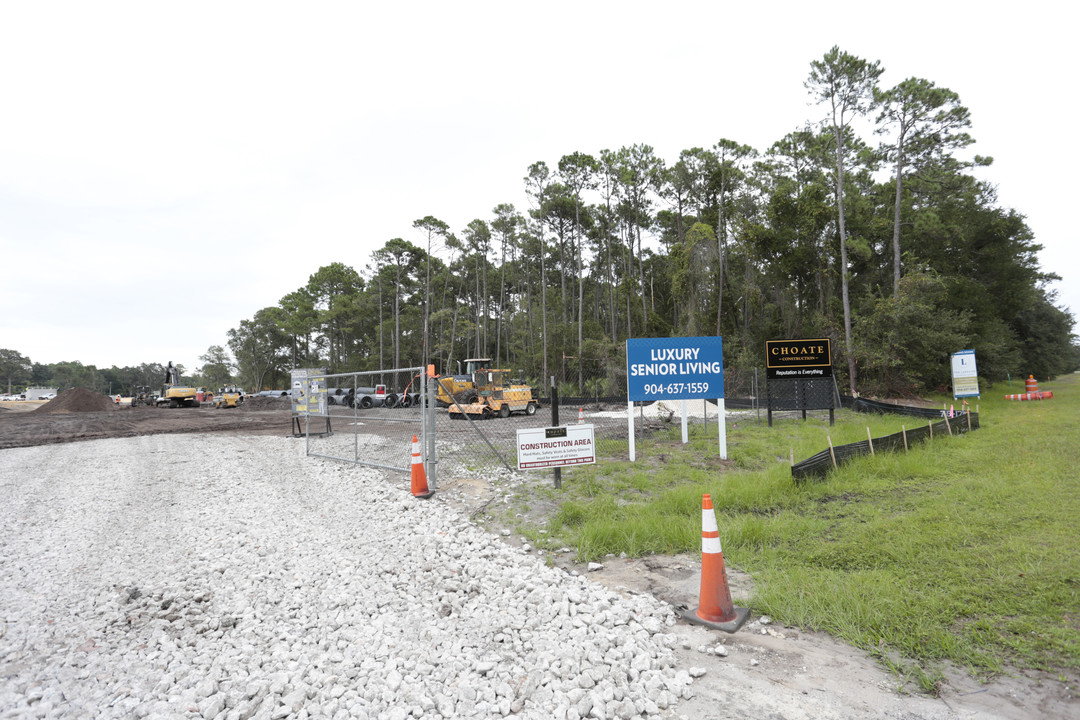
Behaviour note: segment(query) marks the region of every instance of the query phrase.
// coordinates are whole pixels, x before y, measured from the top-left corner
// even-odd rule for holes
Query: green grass
[[[714,427],[694,429],[689,445],[682,445],[678,427],[637,445],[637,463],[606,461],[565,473],[562,490],[543,490],[556,507],[543,532],[530,535],[542,544],[575,546],[582,561],[622,552],[630,556],[699,552],[701,495],[709,492],[716,507],[726,562],[752,574],[753,597],[735,599],[786,624],[830,633],[869,652],[924,691],[933,693],[942,676],[940,662],[950,661],[985,679],[1013,667],[1076,673],[1080,668],[1080,375],[1040,385],[1055,392],[1055,399],[1038,403],[1005,402],[1000,386],[978,400],[982,429],[959,437],[938,437],[905,453],[885,453],[850,462],[821,481],[795,485],[790,476],[790,454],[797,462],[827,447],[827,434],[835,445],[866,439],[867,426],[875,438],[921,422],[903,416],[871,416],[839,411],[835,428],[819,413],[805,422],[790,418],[774,421],[773,429],[752,419],[728,425],[729,461],[719,461]]]

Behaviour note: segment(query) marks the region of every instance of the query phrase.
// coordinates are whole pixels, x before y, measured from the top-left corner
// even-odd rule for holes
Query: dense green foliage
[[[453,372],[461,358],[486,355],[537,380],[555,374],[562,382],[603,374],[619,390],[623,342],[628,337],[720,334],[725,336],[726,363],[738,367],[761,366],[765,339],[830,336],[843,377],[865,394],[911,394],[947,384],[949,353],[974,347],[984,379],[993,380],[1030,373],[1047,378],[1079,366],[1070,315],[1055,306],[1044,285],[1056,276],[1040,271],[1035,257],[1040,248],[1020,213],[997,206],[994,191],[967,172],[988,159],[961,160],[954,154],[972,143],[969,114],[954,92],[913,77],[887,91],[876,86],[881,67],[833,49],[812,66],[807,88],[825,111],[825,122],[796,129],[763,152],[724,138],[711,148],[690,148],[668,165],[647,144],[562,156],[554,171],[542,160],[529,166],[523,179],[531,207],[525,212],[503,203],[456,234],[433,216],[414,221],[417,244],[396,237],[372,254],[362,273],[340,262],[318,269],[307,283],[229,333],[242,382],[255,388],[280,383],[293,366],[320,366],[336,372],[434,363],[439,372]],[[853,130],[856,117],[870,124],[876,111],[881,145],[873,148]]]

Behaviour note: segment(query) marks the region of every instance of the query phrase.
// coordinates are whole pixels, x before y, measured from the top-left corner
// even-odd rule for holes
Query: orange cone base
[[[414,498],[427,499],[434,495],[434,491],[429,489],[425,479],[413,477],[411,480],[411,491]]]
[[[738,631],[748,618],[749,614],[749,609],[735,606],[733,608],[735,617],[729,621],[719,622],[710,621],[702,618],[697,614],[699,610],[684,610],[679,613],[682,618],[688,622],[731,633]]]

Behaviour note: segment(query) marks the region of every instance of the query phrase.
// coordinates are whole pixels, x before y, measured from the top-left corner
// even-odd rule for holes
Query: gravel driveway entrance
[[[502,717],[659,717],[691,688],[688,672],[675,670],[671,608],[647,595],[624,595],[553,568],[480,530],[444,504],[414,500],[408,493],[408,478],[303,456],[300,444],[284,438],[187,435],[162,435],[5,450],[0,467],[0,599],[4,621],[0,655],[0,714],[4,717],[309,718]]]

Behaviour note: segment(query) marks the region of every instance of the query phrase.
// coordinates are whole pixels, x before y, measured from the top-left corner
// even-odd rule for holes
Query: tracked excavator
[[[199,407],[199,402],[197,398],[197,388],[184,386],[181,381],[180,371],[170,360],[165,370],[165,379],[162,390],[157,402],[159,406],[166,405],[170,408],[187,407]]]

